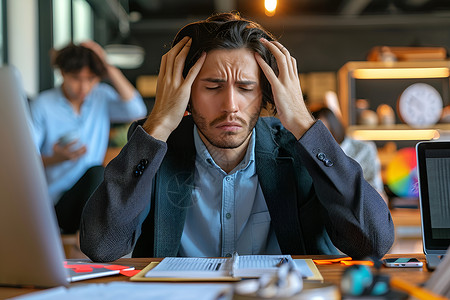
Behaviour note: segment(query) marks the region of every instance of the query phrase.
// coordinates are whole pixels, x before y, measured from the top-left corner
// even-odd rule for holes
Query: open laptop
[[[70,282],[85,279],[116,274],[123,270],[130,270],[134,268],[106,264],[89,264],[88,262],[64,261],[64,254],[58,226],[52,202],[49,198],[43,166],[32,137],[28,106],[17,70],[12,67],[0,67],[0,138],[1,142],[0,150],[0,285],[49,287],[62,285],[66,285]]]
[[[423,243],[424,252],[426,256],[427,266],[429,270],[434,270],[443,258],[450,245],[450,141],[427,141],[419,142],[416,146],[420,205]]]
[[[43,166],[32,137],[27,105],[19,74],[17,70],[11,67],[0,67],[0,139],[2,143],[0,149],[0,285],[29,285],[47,287],[67,284],[66,276],[67,272],[63,266],[64,254],[55,215],[49,199]]]

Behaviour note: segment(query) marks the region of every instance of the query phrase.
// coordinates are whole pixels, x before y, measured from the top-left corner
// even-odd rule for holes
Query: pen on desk
[[[284,257],[280,259],[280,260],[276,265],[276,267],[279,267],[285,263],[288,263],[288,258]]]
[[[408,293],[409,295],[422,300],[443,300],[448,298],[438,295],[426,289],[412,284],[402,279],[393,277],[390,279],[390,283],[391,287],[396,288],[403,291]]]
[[[230,261],[230,270],[229,274],[232,278],[233,277],[235,276],[235,272],[238,267],[239,261],[239,256],[237,252],[235,251],[229,259]]]

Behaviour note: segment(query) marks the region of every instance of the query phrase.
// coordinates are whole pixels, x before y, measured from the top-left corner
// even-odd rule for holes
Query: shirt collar
[[[214,166],[220,169],[220,168],[214,161],[202,140],[201,139],[198,132],[197,126],[194,124],[193,130],[194,140],[195,147],[198,158],[207,165]],[[248,168],[251,163],[255,161],[255,148],[256,132],[253,127],[252,133],[246,153],[243,159],[230,173],[234,173],[240,170]]]

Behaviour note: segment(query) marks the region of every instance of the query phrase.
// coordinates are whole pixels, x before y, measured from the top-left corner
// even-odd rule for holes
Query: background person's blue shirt
[[[146,116],[146,108],[141,96],[136,91],[132,100],[126,102],[122,101],[114,88],[107,84],[100,83],[86,96],[78,115],[74,110],[59,87],[42,92],[35,100],[31,101],[30,105],[35,141],[41,155],[50,157],[53,153],[53,145],[63,136],[74,131],[79,138],[79,145],[86,145],[87,153],[75,160],[70,160],[46,167],[45,170],[50,196],[55,205],[62,194],[73,186],[90,167],[102,164],[108,147],[110,122],[128,122]]]
[[[194,140],[196,151],[196,157],[192,206],[188,208],[185,224],[181,239],[180,256],[210,257],[219,257],[228,256],[235,251],[241,254],[282,254],[271,224],[271,218],[259,183],[255,165],[255,142],[256,134],[254,128],[246,154],[242,161],[228,174],[217,165],[212,158],[194,126]]]

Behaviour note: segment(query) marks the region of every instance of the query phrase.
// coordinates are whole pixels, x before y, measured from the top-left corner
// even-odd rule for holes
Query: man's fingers
[[[297,71],[293,69],[291,57],[290,53],[287,49],[286,47],[285,47],[280,43],[276,41],[271,42],[283,53],[284,57],[283,57],[286,64],[287,65],[289,74],[292,74],[293,71]]]
[[[285,56],[290,56],[290,54],[286,47],[285,47],[280,43],[278,41],[274,41],[270,43],[274,44],[283,54],[287,55]]]
[[[261,39],[260,41],[265,45],[274,56],[277,62],[280,74],[281,75],[282,74],[288,76],[293,70],[293,69],[290,57],[291,57],[289,52],[283,45],[278,42],[274,41],[271,42],[265,39]]]
[[[292,66],[294,74],[295,74],[295,78],[298,78],[297,60],[293,57],[291,57]]]
[[[184,84],[190,85],[191,87],[195,79],[199,73],[201,69],[206,58],[206,54],[204,51],[197,61],[191,68],[188,73],[185,79]]]
[[[107,64],[107,56],[105,50],[97,43],[91,40],[88,40],[84,42],[80,44],[80,45],[89,49],[93,51],[102,61],[106,66]]]
[[[175,59],[174,64],[173,74],[172,75],[174,80],[180,80],[182,77],[183,70],[185,65],[185,61],[190,49],[190,47],[192,43],[191,37],[178,54]],[[179,82],[175,83],[178,84],[178,83]]]
[[[79,140],[77,139],[75,140],[74,140],[70,142],[64,146],[65,149],[69,149],[77,143],[78,143]]]
[[[157,87],[161,87],[162,85],[163,80],[165,76],[166,66],[167,54],[165,54],[164,56],[163,54],[161,61],[160,68],[157,79]]]
[[[173,47],[167,54],[165,74],[171,76],[172,76],[173,72],[174,62],[176,58],[180,52],[184,47],[186,44],[190,39],[187,35],[182,40]]]
[[[84,146],[80,147],[80,148],[76,150],[71,152],[70,155],[70,156],[72,159],[77,158],[85,154],[87,150],[85,146]]]
[[[264,74],[269,82],[272,86],[275,84],[277,77],[273,70],[264,60],[260,55],[259,53],[255,53],[255,58]]]

